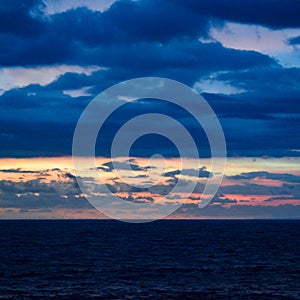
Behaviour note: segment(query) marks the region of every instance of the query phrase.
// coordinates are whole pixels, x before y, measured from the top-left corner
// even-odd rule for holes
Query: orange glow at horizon
[[[247,184],[277,189],[283,186],[285,182],[281,180],[275,180],[263,178],[256,178],[235,180],[232,176],[250,172],[267,171],[267,172],[280,174],[287,173],[300,176],[299,166],[300,158],[293,158],[228,158],[227,165],[223,182],[221,187],[239,187],[236,193],[227,193],[219,194],[217,202],[211,202],[211,205],[221,205],[224,207],[231,207],[236,205],[259,206],[278,206],[284,204],[300,205],[300,200],[287,193],[273,194],[267,193],[263,194],[254,194],[250,191],[247,192]],[[40,157],[36,158],[0,158],[0,181],[25,182],[37,180],[42,183],[50,185],[54,183],[62,184],[70,182],[75,174],[73,167],[72,157]],[[136,191],[126,192],[119,190],[116,195],[140,201],[152,201],[150,198],[157,201],[164,196],[157,190],[153,189],[152,191]],[[91,209],[77,210],[79,209],[67,210],[61,210],[53,209],[53,214],[55,210],[55,217],[64,218],[99,218],[95,215],[96,210]],[[149,173],[141,168],[151,165],[148,158],[133,158],[133,162],[140,166],[141,170],[134,170],[133,174],[139,179],[127,177],[134,183],[142,183],[148,180],[142,176]],[[116,178],[116,173],[110,170],[103,171],[99,170],[99,175],[105,184],[116,185],[122,186],[123,182],[121,178]],[[200,191],[192,193],[191,197],[182,192],[178,195],[178,199],[173,200],[188,204],[197,204],[202,195]],[[172,158],[170,159],[165,159],[166,167],[165,172],[180,170],[181,166],[181,158]],[[190,159],[187,166],[192,169],[205,167],[208,172],[211,160],[209,159],[196,160]],[[175,175],[168,177],[162,176],[159,182],[160,186],[168,188],[171,180],[181,175]],[[97,167],[111,161],[111,159],[102,157],[96,157]],[[39,211],[38,216],[43,217],[47,217],[51,216],[51,212],[47,212]],[[5,209],[0,207],[0,218],[5,218]],[[10,208],[11,215],[17,214],[18,210],[14,208]],[[121,157],[113,159],[123,162],[128,159]],[[185,176],[184,180],[197,180],[193,177]],[[207,178],[201,178],[197,182],[204,184]],[[68,200],[68,196],[62,193],[61,196]],[[25,216],[31,216],[33,212],[29,211]],[[36,193],[35,197],[43,198]],[[245,193],[240,192],[244,187]],[[19,193],[19,197],[26,194]],[[74,195],[75,198],[83,195]],[[83,163],[86,158],[82,158]]]

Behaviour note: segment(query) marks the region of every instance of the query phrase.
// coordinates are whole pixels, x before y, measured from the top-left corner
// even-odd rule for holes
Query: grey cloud
[[[185,175],[194,177],[196,172],[199,173],[198,176],[198,178],[208,178],[212,176],[214,174],[206,170],[206,167],[201,167],[199,170],[195,169],[185,169],[183,170]],[[180,170],[175,170],[173,171],[167,172],[163,175],[166,177],[174,177],[182,173]]]
[[[130,159],[130,160],[124,162],[118,161],[113,161],[105,163],[98,167],[98,169],[106,172],[110,172],[114,170],[115,169],[124,170],[128,170],[128,168],[130,168],[134,171],[146,171],[154,167],[150,166],[142,167],[137,164],[134,159]]]
[[[44,182],[39,176],[38,178],[26,181],[26,176],[22,181],[0,180],[0,207],[5,208],[20,208],[24,209],[45,207],[50,208],[91,208],[91,206],[85,198],[81,196],[81,192],[75,179],[71,173],[59,171],[59,176],[65,180],[51,180],[51,182]]]
[[[257,178],[261,178],[274,180],[278,180],[291,183],[300,183],[300,176],[294,175],[295,174],[281,173],[272,173],[265,171],[255,171],[257,172],[240,173],[242,174],[232,176],[228,176],[229,179],[238,180],[247,180]]]
[[[24,170],[20,168],[16,168],[18,169],[1,169],[0,172],[3,173],[29,173],[33,174],[40,173],[40,171]]]
[[[291,196],[292,197],[281,196],[277,196],[279,197],[271,197],[263,201],[266,202],[271,202],[282,201],[286,201],[284,200],[288,201],[294,199],[292,200],[299,200],[300,202],[300,198],[296,199],[295,199]]]
[[[185,204],[176,211],[174,215],[178,214],[181,216],[188,216],[188,218],[228,218],[242,219],[246,218],[251,219],[266,219],[270,218],[279,219],[285,218],[289,219],[294,218],[300,219],[300,205],[298,206],[288,204],[276,206],[267,206],[233,205],[229,207],[224,207],[221,205],[210,205],[200,210],[197,204]]]

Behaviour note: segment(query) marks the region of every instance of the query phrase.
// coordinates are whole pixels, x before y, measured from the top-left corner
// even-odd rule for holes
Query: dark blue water
[[[161,221],[145,224],[131,224],[114,221],[0,221],[0,299],[300,299],[300,221]]]

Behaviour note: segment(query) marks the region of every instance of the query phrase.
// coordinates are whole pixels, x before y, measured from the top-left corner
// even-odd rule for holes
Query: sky
[[[107,120],[100,140],[96,144],[97,167],[109,188],[129,202],[154,202],[177,182],[181,175],[180,162],[176,148],[167,139],[151,135],[138,139],[131,150],[132,160],[128,161],[123,157],[109,158],[112,138],[124,122],[137,115],[154,111],[175,118],[187,128],[195,140],[202,160],[191,159],[187,169],[199,172],[199,177],[188,176],[182,180],[197,182],[194,194],[189,196],[182,193],[173,201],[185,200],[184,204],[170,218],[300,218],[300,101],[300,1],[292,0],[287,4],[277,0],[244,1],[198,0],[119,0],[75,0],[16,0],[0,2],[0,218],[100,218],[105,217],[92,207],[78,187],[71,158],[73,133],[80,115],[93,98],[105,89],[125,80],[141,77],[153,76],[173,79],[188,85],[205,98],[218,116],[225,135],[228,159],[223,184],[207,208],[199,209],[197,204],[207,178],[215,175],[210,172],[210,151],[208,142],[191,117],[172,105],[146,99],[132,103],[119,99],[125,106]],[[121,167],[127,164],[136,170],[133,180],[144,179],[154,172],[149,157],[157,153],[165,157],[166,170],[156,187],[138,189],[130,187],[117,178],[111,166],[112,158]],[[163,122],[152,126],[169,126]]]

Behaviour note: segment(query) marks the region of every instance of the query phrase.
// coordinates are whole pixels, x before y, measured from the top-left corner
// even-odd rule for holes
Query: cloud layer
[[[167,200],[175,202],[184,201],[184,204],[170,217],[177,218],[274,218],[300,217],[300,179],[299,172],[295,172],[283,159],[276,159],[269,162],[271,172],[265,171],[250,171],[264,166],[268,161],[263,159],[258,162],[228,160],[231,166],[217,194],[212,200],[208,207],[201,209],[197,205],[202,194],[204,186],[208,177],[213,176],[205,166],[195,167],[200,162],[190,161],[191,169],[185,169],[183,173],[187,174],[182,181],[182,192]],[[66,167],[68,163],[60,164],[61,168],[5,168],[0,170],[0,211],[2,217],[22,217],[39,216],[44,217],[44,213],[53,217],[78,216],[87,218],[99,216],[81,192],[71,169]],[[128,166],[132,167],[133,173],[124,172],[121,179],[112,167],[112,161],[102,158],[97,167],[100,175],[110,190],[124,200],[137,203],[145,202],[154,203],[163,196],[167,195],[177,183],[182,171],[176,168],[179,162],[175,160],[169,161],[169,165],[163,174],[160,174],[160,181],[149,187],[149,181],[154,173],[160,171],[153,165],[149,165],[146,161],[136,158],[129,161],[119,158],[113,162],[119,171],[127,170]],[[185,195],[184,190],[184,184],[189,181],[196,181],[197,185],[192,195]],[[276,164],[286,164],[287,173],[276,172]],[[239,162],[249,165],[249,171],[240,173]],[[19,165],[36,165],[36,159],[29,159]],[[54,158],[51,162],[39,161],[46,167],[54,164]],[[95,184],[100,184],[93,178],[86,177],[86,180]],[[99,197],[112,197],[108,193]],[[2,159],[2,165],[8,164]],[[228,174],[236,170],[234,175]],[[196,170],[200,175],[195,176]]]
[[[282,1],[253,1],[242,4],[238,1],[192,1],[148,0],[136,1],[122,0],[114,2],[110,1],[102,5],[77,1],[72,6],[52,1],[31,0],[0,2],[0,155],[4,157],[70,155],[73,132],[77,121],[85,106],[102,90],[120,81],[143,76],[158,76],[178,80],[200,91],[218,115],[225,132],[229,155],[264,156],[296,156],[300,147],[298,135],[300,118],[299,103],[300,88],[299,53],[299,1],[290,1],[289,5],[282,5]],[[109,154],[111,136],[128,116],[150,111],[165,111],[188,127],[194,137],[198,135],[202,138],[201,129],[195,127],[192,119],[171,107],[166,108],[159,101],[143,105],[136,103],[108,122],[103,138],[108,144],[99,146],[98,155]],[[256,35],[258,43],[267,38],[255,31],[255,26],[260,26],[278,37],[281,48],[276,51],[276,45],[265,40],[263,54],[256,45],[248,49],[242,38],[238,49],[230,44],[230,33],[225,33],[228,22],[235,25],[235,41],[239,42],[239,28],[247,25],[253,40]],[[168,156],[176,156],[177,152],[165,141],[149,137],[136,145],[133,154],[137,156],[146,156],[156,151]],[[204,156],[209,156],[209,146],[205,138],[199,145]],[[289,67],[279,64],[283,56],[290,63]],[[272,51],[265,51],[269,44]]]

